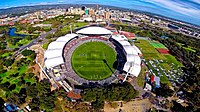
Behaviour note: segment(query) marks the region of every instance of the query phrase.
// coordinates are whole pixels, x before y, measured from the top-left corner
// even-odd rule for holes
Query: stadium
[[[107,29],[102,27],[90,26],[91,27],[86,27],[79,30],[75,33],[69,34],[58,38],[54,41],[49,44],[47,49],[44,54],[45,75],[49,78],[55,88],[57,88],[58,84],[62,86],[68,92],[72,90],[74,85],[81,85],[85,84],[94,83],[102,85],[105,84],[109,84],[113,82],[119,81],[121,79],[118,77],[123,77],[124,82],[128,76],[134,77],[138,76],[141,70],[141,61],[140,57],[142,54],[140,50],[136,46],[131,44],[126,36],[122,34],[118,33],[114,33]]]

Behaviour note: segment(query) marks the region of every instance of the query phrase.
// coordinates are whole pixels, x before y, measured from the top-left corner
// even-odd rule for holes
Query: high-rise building
[[[95,16],[95,11],[92,9],[90,9],[89,12],[89,14],[93,16],[94,14]]]
[[[96,11],[98,11],[98,3],[96,6]]]
[[[87,8],[85,11],[85,15],[89,15],[89,10]]]
[[[104,14],[106,20],[110,19],[110,12],[105,12],[105,16]]]

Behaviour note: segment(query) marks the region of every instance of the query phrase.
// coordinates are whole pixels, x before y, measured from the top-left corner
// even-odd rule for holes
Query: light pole
[[[72,35],[72,25],[70,23],[70,31]]]

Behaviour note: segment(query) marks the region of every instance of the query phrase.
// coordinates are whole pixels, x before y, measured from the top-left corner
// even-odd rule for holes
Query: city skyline
[[[64,0],[56,1],[56,2],[53,0],[35,0],[31,1],[19,0],[12,0],[8,1],[5,1],[0,3],[0,9],[5,8],[15,7],[22,6],[42,5],[57,4],[94,4],[107,5],[120,7],[132,9],[137,10],[144,11],[161,15],[175,19],[187,22],[198,25],[200,25],[200,19],[199,21],[200,15],[200,0],[183,0],[185,1],[179,0],[175,0],[177,1],[171,0],[133,0],[135,1],[130,0],[124,1],[126,0],[111,0],[108,2],[109,1],[97,0],[76,0],[72,1]]]

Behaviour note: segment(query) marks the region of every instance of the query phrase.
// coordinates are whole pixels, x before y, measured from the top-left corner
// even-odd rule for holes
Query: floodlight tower
[[[72,35],[72,25],[70,23],[70,31]]]

